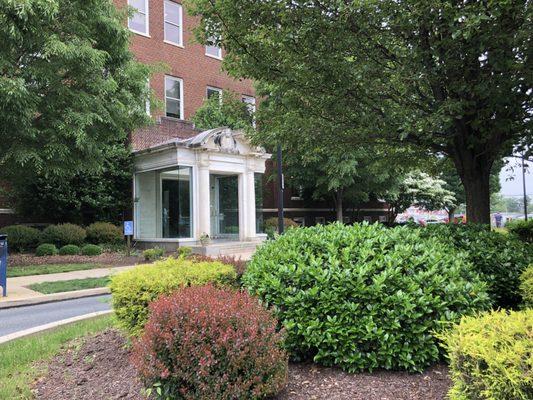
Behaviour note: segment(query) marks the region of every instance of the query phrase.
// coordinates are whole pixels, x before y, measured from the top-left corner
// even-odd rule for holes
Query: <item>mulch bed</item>
[[[108,266],[126,266],[144,262],[143,258],[139,256],[127,256],[123,254],[115,252],[105,252],[98,256],[66,255],[45,256],[39,257],[32,254],[9,254],[9,266],[15,266],[38,265],[57,264],[68,264],[89,263],[100,264]]]
[[[134,369],[129,362],[129,354],[124,337],[116,330],[108,330],[86,340],[81,347],[71,346],[47,364],[48,373],[34,384],[34,390],[37,399],[58,400],[80,400],[121,399],[136,400],[147,399],[141,394],[142,386]],[[339,400],[343,399],[358,400],[444,400],[450,383],[447,373],[447,368],[443,365],[434,366],[422,374],[411,374],[402,372],[379,371],[372,373],[348,374],[334,368],[319,367],[313,364],[290,364],[289,382],[285,391],[273,400]]]

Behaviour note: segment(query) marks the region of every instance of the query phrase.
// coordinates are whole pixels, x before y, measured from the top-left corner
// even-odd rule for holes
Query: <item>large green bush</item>
[[[530,265],[522,274],[520,278],[521,283],[520,284],[520,289],[523,301],[523,305],[526,307],[533,308],[533,265]]]
[[[40,231],[34,228],[22,225],[11,225],[0,229],[0,233],[7,235],[8,245],[10,250],[16,252],[21,252],[35,249],[40,241],[41,235]]]
[[[346,226],[339,224],[289,230],[275,241],[267,242],[256,251],[243,277],[243,284],[252,293],[271,306],[287,331],[286,346],[295,358],[312,358],[323,365],[337,365],[349,371],[377,368],[419,370],[439,359],[439,347],[431,332],[441,329],[446,322],[458,320],[460,316],[490,306],[485,287],[463,254],[452,254],[451,248],[433,238],[423,239],[419,231],[404,227],[389,229],[379,224]]]
[[[488,291],[495,307],[508,308],[517,308],[522,301],[519,289],[519,277],[526,267],[533,262],[533,247],[516,239],[514,236],[492,231],[487,226],[471,224],[464,225],[456,224],[443,224],[439,225],[430,225],[422,229],[422,235],[435,237],[454,246],[460,252],[466,252],[468,258],[476,270],[488,285]]]
[[[70,244],[78,245],[78,246],[82,245],[86,237],[86,231],[80,226],[68,223],[64,223],[66,224],[51,225],[44,229],[42,233],[42,241],[46,243],[52,243],[59,247]]]
[[[81,249],[81,254],[85,256],[97,256],[101,254],[102,254],[102,249],[100,246],[92,244],[85,244]]]
[[[505,226],[511,234],[515,235],[523,241],[529,243],[533,243],[533,219],[526,220],[515,220],[508,223]]]
[[[86,230],[87,234],[87,239],[90,243],[97,244],[107,244],[114,245],[122,243],[124,239],[123,233],[120,227],[107,222],[97,222],[88,226]]]
[[[79,246],[73,245],[65,245],[59,249],[59,254],[62,255],[77,255],[80,253],[80,249]]]
[[[444,340],[450,362],[451,376],[454,384],[449,394],[451,400],[472,400],[476,399],[497,400],[533,400],[533,309],[517,312],[495,311],[476,317],[464,317],[456,327],[440,337]]]
[[[195,262],[181,258],[168,258],[149,265],[141,265],[131,270],[116,275],[112,277],[110,286],[113,297],[113,307],[120,325],[133,335],[139,334],[147,321],[149,304],[163,294],[169,294],[184,286],[200,285],[208,283],[221,284],[233,284],[236,278],[234,267],[217,262]]]

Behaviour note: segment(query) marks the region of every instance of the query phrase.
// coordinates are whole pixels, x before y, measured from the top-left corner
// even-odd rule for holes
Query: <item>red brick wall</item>
[[[169,75],[183,79],[184,109],[184,118],[189,119],[202,104],[206,95],[206,87],[211,86],[232,91],[242,95],[255,95],[252,82],[248,80],[235,80],[220,70],[222,61],[205,55],[205,47],[195,42],[192,30],[197,24],[198,19],[189,15],[183,6],[183,48],[164,42],[164,0],[149,0],[149,38],[132,32],[132,39],[131,49],[139,61],[150,64],[162,62],[168,66],[168,71],[154,75],[150,81],[150,85],[159,99],[164,100],[164,76]],[[114,0],[118,8],[127,6],[127,0]],[[164,112],[164,108],[152,114],[156,116]]]

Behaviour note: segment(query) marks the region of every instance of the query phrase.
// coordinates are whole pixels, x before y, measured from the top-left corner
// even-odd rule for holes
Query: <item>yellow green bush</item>
[[[522,274],[520,278],[521,283],[520,285],[520,289],[523,301],[523,305],[529,308],[533,308],[533,265],[530,265]]]
[[[215,261],[196,262],[182,258],[168,258],[151,264],[138,266],[131,270],[112,276],[110,287],[113,297],[113,306],[119,325],[132,335],[138,335],[142,330],[148,318],[149,304],[160,296],[169,294],[182,287],[200,285],[211,283],[218,285],[230,285],[235,283],[236,275],[234,267]]]
[[[448,396],[452,400],[528,400],[533,399],[533,359],[532,355],[533,343],[533,308],[522,311],[510,312],[503,310],[486,313],[476,317],[463,317],[458,325],[440,337],[444,342],[450,362],[450,368],[453,385]]]

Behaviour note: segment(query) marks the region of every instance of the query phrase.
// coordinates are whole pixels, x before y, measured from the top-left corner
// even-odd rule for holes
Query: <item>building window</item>
[[[209,99],[214,96],[217,96],[221,101],[223,91],[222,89],[208,86],[206,90],[206,97]]]
[[[251,113],[249,114],[254,114],[256,110],[256,102],[254,97],[252,96],[243,95],[242,98],[242,102],[246,103],[247,105],[248,111]]]
[[[163,238],[188,238],[192,237],[192,175],[192,168],[180,166],[176,169],[160,173],[161,181],[161,225]]]
[[[165,78],[165,102],[166,116],[179,119],[183,119],[183,81],[178,78],[167,76]]]
[[[180,46],[182,46],[182,6],[179,4],[169,0],[165,0],[164,5],[164,40],[169,43]]]
[[[128,21],[128,28],[132,31],[139,34],[145,35],[149,35],[149,11],[148,0],[128,0],[128,5],[136,10],[134,12],[129,18]]]
[[[205,47],[206,55],[214,58],[221,59],[222,59],[222,51],[221,47],[217,45],[217,41],[215,37],[212,37],[208,39],[208,43]]]

